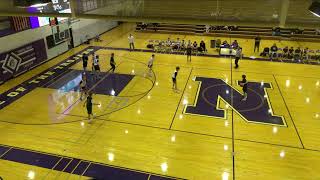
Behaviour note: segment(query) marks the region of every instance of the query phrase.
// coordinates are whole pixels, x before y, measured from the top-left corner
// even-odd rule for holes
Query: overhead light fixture
[[[14,6],[21,7],[33,7],[37,8],[42,7],[48,5],[46,4],[53,2],[50,0],[15,0],[14,2]]]
[[[313,14],[318,17],[320,17],[320,2],[316,1],[315,1],[310,5],[309,10],[312,14]]]

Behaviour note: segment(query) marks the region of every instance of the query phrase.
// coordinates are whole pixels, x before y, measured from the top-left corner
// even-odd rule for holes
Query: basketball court
[[[1,134],[0,139],[0,176],[5,179],[90,179],[90,177],[116,179],[254,179],[319,179],[320,147],[319,139],[320,135],[320,78],[319,65],[301,64],[253,60],[240,60],[240,67],[235,70],[232,57],[192,56],[192,62],[186,62],[186,55],[156,53],[152,73],[148,72],[147,62],[153,53],[145,51],[145,45],[149,39],[163,39],[170,38],[195,39],[208,41],[209,37],[134,32],[132,24],[124,24],[102,35],[103,42],[96,42],[89,45],[82,45],[0,86],[1,95],[5,100],[1,102],[0,119]],[[93,93],[93,108],[94,118],[92,123],[88,123],[84,100],[80,100],[79,85],[82,74],[82,63],[81,58],[83,53],[89,54],[88,82]],[[90,72],[92,53],[100,55],[101,77],[96,81]],[[244,73],[248,77],[248,101],[241,101],[242,89],[238,83]],[[177,65],[180,69],[177,79],[178,92],[173,92],[171,76]],[[136,51],[129,51],[127,41],[130,32],[136,37]],[[111,52],[115,54],[116,70],[113,75],[109,70],[109,60]],[[252,52],[251,42],[240,40],[246,50]],[[266,44],[273,42],[265,40]]]

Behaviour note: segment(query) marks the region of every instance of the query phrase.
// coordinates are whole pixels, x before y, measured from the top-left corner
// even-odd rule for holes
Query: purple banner
[[[42,39],[23,46],[5,53],[0,54],[0,84],[4,83],[4,82],[29,70],[35,67],[40,64],[47,59],[47,57],[44,40]]]

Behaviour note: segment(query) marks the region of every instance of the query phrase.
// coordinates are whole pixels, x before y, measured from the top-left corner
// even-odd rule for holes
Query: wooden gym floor
[[[0,119],[0,177],[6,179],[87,179],[91,177],[106,179],[223,179],[252,180],[261,179],[294,179],[301,180],[320,179],[320,109],[320,71],[317,65],[294,64],[251,60],[240,60],[240,69],[234,69],[230,58],[217,58],[201,56],[193,56],[190,64],[184,55],[156,54],[153,71],[149,74],[146,65],[152,53],[139,51],[129,52],[123,48],[128,48],[127,37],[130,32],[136,37],[136,49],[145,49],[148,39],[166,39],[169,35],[173,40],[177,37],[194,40],[204,39],[208,43],[211,37],[198,36],[171,35],[134,32],[134,24],[123,24],[118,27],[102,35],[103,42],[94,42],[89,47],[82,45],[0,86],[1,97],[7,102],[1,102]],[[99,54],[102,72],[99,81],[92,81],[92,75],[87,73],[92,84],[93,102],[99,104],[93,107],[93,111],[96,117],[90,125],[86,119],[86,110],[76,90],[81,74],[82,64],[79,58],[82,52]],[[245,73],[249,82],[248,100],[244,103],[239,101],[242,91],[237,83]],[[177,79],[179,92],[172,91],[171,77],[176,66],[181,66]],[[110,52],[114,52],[117,64],[116,75],[108,73]],[[253,41],[239,39],[245,54],[253,54]],[[288,42],[278,42],[293,47],[309,45],[318,48],[319,44]],[[274,42],[262,40],[262,48]],[[116,96],[109,95],[113,89]],[[209,53],[215,51],[209,48]],[[110,47],[123,49],[115,50]]]

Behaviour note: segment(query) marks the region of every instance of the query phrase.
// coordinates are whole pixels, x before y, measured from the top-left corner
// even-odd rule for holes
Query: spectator
[[[236,49],[238,47],[238,43],[237,40],[234,40],[231,46],[232,48]]]
[[[205,29],[206,33],[209,33],[210,31],[210,25],[205,25]]]
[[[259,52],[260,43],[261,39],[259,35],[258,34],[255,38],[254,52],[255,52],[257,48],[257,52]]]
[[[186,47],[185,41],[183,39],[180,46],[181,51],[182,49],[183,51]]]
[[[318,29],[315,29],[315,33],[316,35],[320,35],[320,28],[316,28]]]
[[[203,40],[200,42],[200,46],[201,52],[205,52],[206,50],[206,46]]]
[[[294,48],[292,46],[289,50],[288,57],[290,59],[292,59],[294,56]]]
[[[193,46],[194,49],[196,49],[198,45],[196,41],[194,41]]]
[[[309,54],[309,50],[307,46],[302,52],[302,55],[303,59],[308,60],[309,59],[308,52]]]
[[[289,50],[287,45],[284,49],[283,47],[283,58],[287,58],[288,56],[288,52]]]
[[[300,60],[301,56],[301,50],[299,46],[294,52],[294,60]]]
[[[169,37],[166,42],[167,47],[168,46],[171,46],[172,43]]]
[[[275,55],[276,59],[277,58],[277,54],[278,48],[276,45],[277,44],[272,44],[274,45],[270,48],[271,50],[271,56],[270,54],[271,61]]]
[[[226,40],[224,41],[223,42],[221,45],[222,48],[229,48],[230,46]]]
[[[141,24],[141,30],[146,30],[147,26],[147,23],[146,25],[143,21]]]

